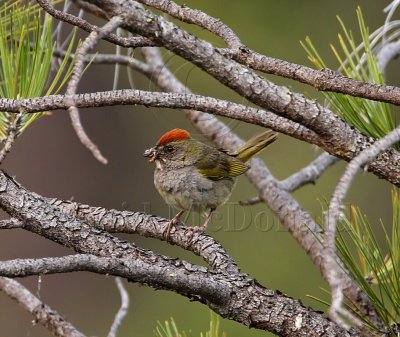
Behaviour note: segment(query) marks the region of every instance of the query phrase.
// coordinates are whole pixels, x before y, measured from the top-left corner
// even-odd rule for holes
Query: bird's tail
[[[262,133],[251,138],[237,150],[236,155],[237,158],[244,162],[246,162],[259,153],[265,148],[272,143],[277,139],[277,134],[273,131],[268,129]]]

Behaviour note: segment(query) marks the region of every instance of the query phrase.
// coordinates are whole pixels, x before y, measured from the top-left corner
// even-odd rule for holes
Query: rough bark
[[[271,331],[282,336],[350,336],[351,334],[311,309],[304,306],[300,302],[275,291],[265,288],[243,274],[217,272],[179,260],[167,258],[136,246],[93,227],[82,221],[63,212],[56,206],[37,194],[29,192],[0,170],[0,206],[12,216],[24,222],[24,228],[80,253],[88,254],[107,259],[101,268],[94,268],[95,262],[85,264],[89,270],[91,265],[94,271],[125,277],[130,281],[142,283],[160,289],[168,289],[194,300],[204,303],[221,315],[251,327]],[[18,264],[16,268],[0,268],[5,276],[20,276],[25,264],[25,274],[34,267],[35,261],[9,262]],[[49,272],[52,270],[49,262],[44,268]],[[19,272],[15,275],[11,274],[12,269]],[[43,271],[43,268],[35,271]]]

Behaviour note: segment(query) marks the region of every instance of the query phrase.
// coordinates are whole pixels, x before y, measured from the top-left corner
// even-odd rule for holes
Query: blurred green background
[[[170,216],[170,211],[160,198],[153,185],[153,169],[142,156],[143,150],[154,144],[162,133],[174,127],[187,128],[199,137],[180,111],[139,107],[135,106],[81,110],[83,122],[88,133],[109,160],[107,167],[99,164],[79,142],[73,131],[66,111],[58,111],[34,124],[21,136],[5,163],[5,170],[26,187],[44,196],[75,200],[84,203],[110,208],[149,212],[166,217]],[[263,54],[296,63],[310,65],[299,42],[309,35],[331,68],[338,67],[329,49],[329,43],[336,43],[339,26],[335,15],[340,16],[358,37],[355,9],[359,5],[363,8],[366,22],[372,31],[384,22],[383,9],[390,1],[313,1],[219,0],[215,1],[184,1],[189,6],[201,9],[229,25],[247,46]],[[242,176],[229,203],[220,209],[209,230],[209,234],[219,240],[239,265],[241,269],[267,287],[279,290],[318,310],[326,310],[324,306],[306,296],[308,295],[329,299],[320,287],[326,287],[318,272],[290,235],[264,205],[242,208],[237,202],[255,195],[256,191],[246,178]],[[119,307],[119,297],[113,278],[86,273],[43,276],[38,294],[42,300],[57,310],[88,336],[105,336]],[[209,316],[207,307],[170,292],[158,291],[134,284],[127,284],[131,301],[130,311],[120,330],[119,336],[152,336],[156,323],[174,317],[179,327],[197,336],[208,328]],[[308,163],[318,155],[319,150],[312,146],[283,136],[261,156],[276,177],[285,178]],[[363,208],[373,222],[381,218],[388,223],[391,217],[389,185],[364,172],[358,176],[347,198],[347,203],[355,203]],[[15,230],[0,232],[0,259],[54,256],[61,256],[72,252],[51,242],[27,232]],[[178,78],[188,85],[194,92],[244,103],[246,102],[192,65],[163,50],[165,59]],[[51,336],[46,330],[33,324],[30,316],[0,292],[0,336]],[[318,219],[322,212],[345,165],[340,163],[329,170],[315,185],[307,186],[293,194],[297,200]],[[114,69],[110,66],[91,65],[78,89],[82,92],[111,90]],[[122,236],[127,240],[160,253],[198,263],[203,261],[180,249],[157,241],[136,236]],[[247,328],[235,322],[221,320],[222,329],[230,336],[266,336],[265,332]],[[322,101],[321,96],[310,87],[272,76],[266,76],[277,83],[290,86],[295,90]],[[259,127],[227,120],[228,124],[245,140],[260,131]],[[187,29],[223,47],[222,41],[199,29],[184,24]],[[135,73],[135,87],[143,89],[155,89],[143,76]],[[32,277],[21,281],[36,293],[38,288],[38,277]],[[125,70],[121,69],[120,89],[129,87]],[[389,80],[396,85],[396,67],[392,64]],[[111,53],[110,44],[102,42],[98,47]],[[187,223],[197,223],[200,219],[194,214]]]

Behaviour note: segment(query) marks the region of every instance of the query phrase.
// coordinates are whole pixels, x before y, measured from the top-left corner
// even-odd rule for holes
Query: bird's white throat
[[[163,167],[160,160],[158,159],[156,159],[155,162],[156,168],[160,170],[163,170]]]

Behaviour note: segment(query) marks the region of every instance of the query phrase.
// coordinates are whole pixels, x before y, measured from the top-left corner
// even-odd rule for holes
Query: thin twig
[[[23,114],[22,113],[18,113],[13,120],[11,114],[7,114],[7,124],[8,126],[6,132],[7,136],[5,140],[3,140],[4,144],[4,145],[0,152],[0,164],[2,163],[8,153],[10,152],[11,148],[19,134],[20,125]]]
[[[129,306],[129,295],[126,289],[125,288],[121,278],[117,277],[116,276],[115,281],[120,294],[121,300],[121,305],[116,315],[113,323],[107,336],[108,337],[116,337],[117,333],[118,330],[123,320],[126,316],[128,312]]]
[[[372,160],[381,152],[387,149],[400,140],[400,126],[381,139],[377,141],[370,147],[363,151],[349,163],[337,186],[331,199],[328,211],[325,218],[324,250],[323,259],[323,267],[326,273],[328,282],[332,290],[332,303],[330,309],[330,317],[339,324],[343,326],[347,326],[339,316],[338,313],[343,313],[342,303],[343,301],[343,280],[340,276],[341,272],[336,260],[336,247],[335,243],[336,237],[336,225],[341,215],[343,201],[351,184],[353,179],[359,168]]]
[[[41,301],[36,297],[26,288],[16,281],[4,277],[0,277],[0,290],[16,301],[26,310],[32,314],[36,322],[42,325],[56,336],[63,337],[85,337],[82,333],[77,330],[72,324],[67,321],[55,311]]]
[[[143,62],[132,57],[124,55],[108,54],[86,54],[82,61],[86,64],[90,63],[91,64],[108,64],[113,65],[117,64],[124,65],[128,67],[139,71],[145,73],[149,71],[149,67]],[[54,57],[62,58],[66,57],[67,53],[65,50],[60,49],[56,49],[53,53]],[[69,59],[72,60],[75,58],[75,54],[71,53],[69,55]]]
[[[67,36],[64,39],[63,43],[61,44],[57,44],[57,48],[65,49],[71,42],[71,41],[73,37],[76,32],[76,30],[75,29],[71,29]],[[84,11],[81,9],[79,12],[77,17],[80,18],[82,18]],[[59,60],[61,64],[62,61],[63,60]],[[61,20],[60,22],[62,22]]]
[[[316,181],[325,170],[338,161],[338,158],[331,155],[325,152],[308,165],[299,171],[293,174],[284,180],[280,181],[279,184],[280,187],[287,191],[292,192],[305,185],[310,183],[315,184]]]
[[[53,17],[61,21],[63,21],[80,28],[87,32],[99,31],[99,27],[91,24],[85,20],[74,15],[58,10],[53,7],[45,0],[36,0],[41,7],[48,13]],[[132,37],[128,38],[120,37],[109,32],[100,38],[115,44],[120,45],[127,48],[133,48],[147,46],[154,46],[153,42],[145,38],[141,37]]]
[[[65,22],[60,20],[57,25],[52,34],[52,39],[54,39],[56,40],[56,44],[57,46],[61,46],[61,39],[62,27],[64,23]],[[62,12],[67,12],[72,3],[70,0],[65,0],[64,3]]]
[[[384,72],[388,64],[395,58],[400,54],[400,40],[398,40],[398,41],[385,44],[380,50],[377,54],[376,56],[378,64],[382,72]]]
[[[263,201],[260,196],[257,196],[244,200],[239,201],[239,204],[243,206],[250,206],[255,205],[259,203],[263,202]]]
[[[278,186],[285,191],[292,192],[307,184],[315,184],[317,179],[325,172],[325,170],[338,161],[339,159],[327,153],[323,153],[311,163],[297,172],[293,174],[287,178],[283,180],[278,182]],[[257,204],[262,202],[261,196],[257,196],[238,202],[243,206],[249,206]]]
[[[116,62],[114,68],[114,76],[112,90],[117,90],[118,88],[119,79],[120,73],[120,63]],[[116,57],[120,57],[121,55],[121,46],[117,45],[116,44],[115,51],[115,55]],[[117,36],[120,36],[121,34],[121,29],[119,28],[118,27],[116,32]]]
[[[86,133],[81,123],[78,109],[72,96],[76,93],[78,84],[81,78],[84,68],[84,62],[83,60],[85,56],[98,42],[101,38],[117,28],[122,22],[122,17],[116,16],[109,20],[101,29],[91,32],[76,52],[76,56],[72,74],[67,86],[65,102],[69,107],[68,109],[73,126],[78,137],[84,146],[91,151],[95,158],[104,164],[107,164],[107,159],[103,156],[98,148],[91,140]]]

